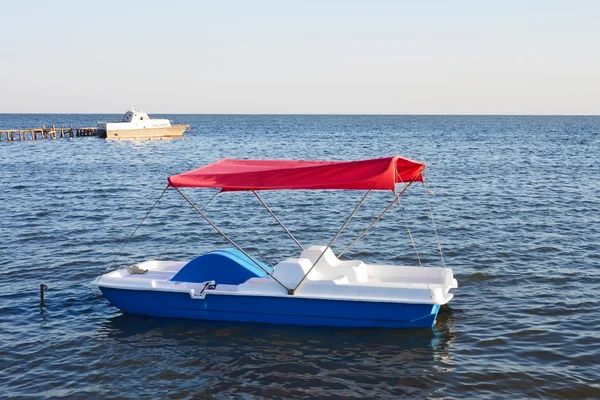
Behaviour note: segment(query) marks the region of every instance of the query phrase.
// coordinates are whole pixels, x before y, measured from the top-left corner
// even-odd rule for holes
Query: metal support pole
[[[285,289],[289,292],[290,289],[288,288],[276,278],[268,271],[263,268],[258,262],[239,246],[230,238],[217,226],[187,197],[178,187],[174,187],[182,196],[198,213],[204,219],[220,234],[230,243],[247,257],[254,263],[262,270],[266,273],[278,283]]]
[[[346,228],[350,221],[356,213],[367,197],[371,191],[370,189],[363,197],[351,214],[337,233],[327,246],[326,248],[320,255],[315,262],[293,290],[289,291],[289,294],[293,295],[298,288],[299,288],[306,278],[324,255],[326,251],[330,248],[340,235],[345,228]]]
[[[156,206],[165,193],[169,188],[168,184],[167,186],[163,191],[159,197],[154,204],[146,214],[142,220],[135,229],[133,233],[131,235],[125,242],[106,268],[103,274],[103,275],[106,274],[109,269],[127,244],[135,234],[139,228],[144,222],[150,213]]]
[[[379,220],[393,207],[395,203],[404,193],[408,188],[414,181],[413,180],[397,195],[395,197],[392,201],[386,208],[367,228],[349,245],[336,257],[340,258],[342,256],[360,240]]]
[[[442,249],[437,230],[433,214],[431,203],[428,194],[429,191],[426,185],[426,181],[425,176],[423,180],[423,185],[425,192],[425,194],[428,204],[430,215],[432,222],[436,239],[438,245],[438,249],[440,254],[442,265],[442,267],[445,267],[445,264]]]
[[[304,250],[304,248],[300,243],[293,235],[284,225],[279,219],[258,195],[255,190],[252,190],[253,193],[259,201],[267,210],[273,217],[277,222],[294,241],[300,248],[300,249]]]
[[[429,283],[428,283],[426,275],[423,269],[423,267],[418,250],[417,251],[416,245],[406,218],[403,207],[400,202],[399,198],[398,197],[397,202],[397,203],[402,213],[403,217],[407,230],[409,236],[413,247],[415,251],[420,268],[421,271],[429,293],[432,300],[433,302],[434,298],[434,297],[431,291]]]
[[[217,191],[208,201],[202,208],[201,210],[204,210],[216,197],[220,192],[221,191]],[[159,260],[170,247],[174,242],[173,240],[172,242],[168,244],[164,250],[154,259]],[[196,217],[199,215],[197,214],[194,216]]]

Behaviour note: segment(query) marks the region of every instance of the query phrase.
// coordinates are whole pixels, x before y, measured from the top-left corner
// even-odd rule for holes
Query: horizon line
[[[396,114],[382,113],[188,113],[166,112],[152,112],[152,114],[165,115],[205,115],[209,116],[213,115],[230,116],[508,116],[539,116],[558,117],[562,116],[593,117],[598,117],[600,114],[506,114],[500,113],[496,114],[478,113],[471,114],[469,113],[400,113]],[[0,115],[54,115],[58,114],[67,115],[100,115],[104,114],[119,115],[124,114],[121,112],[119,113],[111,112],[23,112],[0,112]]]

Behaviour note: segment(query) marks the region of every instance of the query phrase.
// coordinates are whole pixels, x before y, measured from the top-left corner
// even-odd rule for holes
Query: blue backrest
[[[268,276],[267,273],[257,266],[252,260],[237,249],[224,249],[210,252],[202,255],[192,260],[182,267],[180,271],[171,279],[171,281],[192,282],[199,283],[209,281],[215,281],[216,284],[230,284],[235,285],[240,284],[253,277],[263,277]],[[263,268],[270,273],[274,270],[269,266],[259,262]]]

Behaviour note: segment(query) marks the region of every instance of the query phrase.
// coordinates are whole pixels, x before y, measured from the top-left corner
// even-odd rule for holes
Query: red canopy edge
[[[413,181],[423,181],[422,173],[426,164],[398,156],[384,158],[354,161],[273,160],[224,159],[197,169],[170,176],[167,183],[172,187],[220,188],[224,191],[328,189],[335,190],[395,190],[395,183],[407,183]]]

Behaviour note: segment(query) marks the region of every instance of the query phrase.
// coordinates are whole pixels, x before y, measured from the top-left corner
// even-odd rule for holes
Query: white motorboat
[[[151,119],[144,111],[136,109],[133,105],[132,110],[128,110],[125,114],[121,122],[98,122],[98,137],[109,139],[131,139],[142,138],[146,139],[161,138],[174,138],[181,137],[188,126],[187,124],[172,125],[168,119]]]

